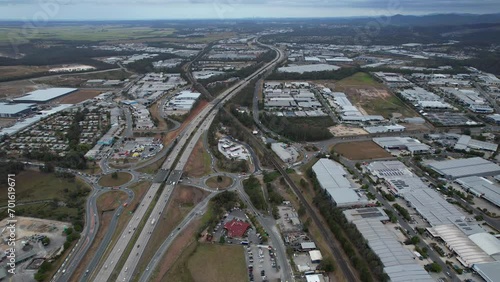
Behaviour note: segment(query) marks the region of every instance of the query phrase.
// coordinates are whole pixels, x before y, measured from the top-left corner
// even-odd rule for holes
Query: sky
[[[33,22],[55,20],[129,20],[152,19],[224,19],[247,18],[336,17],[369,16],[403,14],[419,15],[437,13],[500,13],[500,0],[0,0],[0,20],[20,20]]]

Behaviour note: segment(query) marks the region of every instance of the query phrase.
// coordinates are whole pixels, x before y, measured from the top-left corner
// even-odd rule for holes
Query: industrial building
[[[326,190],[335,204],[340,207],[353,206],[362,206],[368,204],[368,200],[364,197],[360,196],[354,189],[354,185],[346,177],[347,173],[341,165],[329,159],[324,158],[319,160],[313,165],[312,169],[321,187]]]
[[[449,250],[456,254],[457,260],[464,266],[468,268],[472,267],[475,264],[485,263],[494,261],[495,260],[480,247],[469,238],[467,234],[453,224],[448,224],[446,225],[442,225],[427,229],[430,234],[435,238],[440,238]]]
[[[475,196],[483,198],[500,208],[500,185],[485,178],[476,176],[468,176],[470,177],[459,178],[455,182],[462,186],[466,191],[475,195]]]
[[[471,176],[492,176],[500,174],[500,166],[492,162],[479,157],[472,157],[474,158],[462,159],[456,159],[444,161],[440,161],[429,163],[428,166],[435,171],[444,177],[450,179],[454,179]]]
[[[74,92],[79,89],[73,88],[47,88],[49,89],[37,90],[30,92],[25,96],[19,98],[13,99],[17,103],[45,103],[55,99],[69,94]]]
[[[335,108],[337,113],[339,113],[341,121],[347,122],[362,123],[372,121],[382,121],[386,119],[382,116],[378,115],[364,115],[357,107],[353,105],[347,97],[345,93],[341,92],[330,92],[324,91],[324,97],[328,100],[330,105]]]
[[[366,219],[377,220],[383,222],[388,222],[391,220],[390,219],[383,209],[384,208],[378,207],[368,207],[366,208],[350,209],[343,211],[344,216],[346,217],[347,221],[352,223],[353,221],[361,219]]]
[[[384,271],[389,277],[390,281],[434,281],[431,277],[421,265],[419,265],[414,256],[410,251],[404,248],[393,233],[387,229],[387,227],[377,219],[359,219],[353,221],[359,231],[367,241],[369,246],[380,259],[384,267]]]
[[[402,162],[396,161],[377,161],[369,164],[365,167],[370,173],[379,179],[383,179],[386,185],[391,193],[402,198],[407,201],[407,204],[412,206],[431,226],[436,226],[450,223],[465,216],[454,206],[448,202],[438,193],[431,188],[412,173]]]
[[[497,144],[478,140],[474,139],[473,140],[471,136],[465,135],[461,135],[454,147],[455,150],[460,150],[469,151],[470,149],[477,150],[484,150],[494,152],[497,150],[498,146]]]
[[[419,140],[408,137],[381,137],[377,138],[373,138],[374,142],[381,147],[388,150],[396,149],[401,150],[406,150],[413,154],[425,154],[430,152],[430,147],[427,145],[420,142]]]
[[[340,67],[334,65],[326,64],[312,64],[308,65],[296,65],[277,68],[278,72],[295,73],[315,72],[322,71],[332,71],[340,69]]]
[[[446,201],[441,194],[430,188],[425,188],[423,189],[409,189],[402,194],[402,196],[431,226],[437,226],[449,223],[457,219],[464,217],[464,214],[458,210],[455,206]]]
[[[298,151],[292,146],[290,146],[284,143],[272,143],[271,146],[272,151],[276,153],[281,160],[286,163],[294,163],[297,159],[299,155]]]
[[[474,270],[487,282],[494,282],[498,281],[498,277],[500,277],[500,261],[494,261],[496,262],[480,263],[476,264],[473,266],[473,270]]]
[[[35,104],[30,104],[26,103],[18,104],[0,103],[0,117],[5,118],[13,118],[21,116],[21,115],[29,113]]]
[[[401,125],[396,124],[394,125],[388,125],[374,126],[364,127],[363,129],[369,133],[373,134],[376,133],[396,132],[402,132],[406,129],[405,127]]]
[[[412,83],[401,75],[402,74],[383,72],[376,72],[373,74],[385,84],[390,87],[401,87],[408,86],[412,85]]]

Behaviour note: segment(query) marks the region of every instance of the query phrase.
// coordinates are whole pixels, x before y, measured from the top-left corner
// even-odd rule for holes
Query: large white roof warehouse
[[[14,99],[12,99],[16,102],[25,103],[40,103],[47,102],[54,99],[71,93],[78,90],[79,89],[73,88],[47,88],[49,89],[37,90],[28,93],[28,95]]]
[[[433,162],[428,164],[429,167],[446,178],[453,179],[470,176],[492,176],[500,174],[500,166],[482,158],[478,157],[463,159],[458,159],[443,161]]]
[[[329,159],[324,158],[317,161],[312,168],[321,187],[327,191],[337,206],[350,206],[368,203],[367,199],[360,196],[357,192],[353,190],[354,186],[346,177],[347,173],[341,165]]]
[[[477,196],[485,199],[497,206],[500,207],[500,185],[482,177],[475,176],[466,177],[457,179],[456,182],[469,192],[473,193]]]
[[[393,233],[387,229],[385,225],[381,223],[378,219],[359,219],[353,221],[359,231],[368,242],[369,246],[380,259],[384,267],[384,272],[386,272],[392,282],[402,281],[434,281],[429,274],[425,271],[423,267],[418,264],[414,258],[413,254],[402,246]]]

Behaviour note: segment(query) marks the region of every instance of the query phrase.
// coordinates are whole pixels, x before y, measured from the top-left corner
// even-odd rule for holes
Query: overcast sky
[[[205,18],[221,19],[257,17],[266,18],[293,17],[329,17],[368,16],[402,14],[410,14],[417,15],[433,13],[495,13],[500,12],[500,0],[0,0],[0,20],[17,19],[28,21],[63,20],[92,20],[143,19],[182,19]]]

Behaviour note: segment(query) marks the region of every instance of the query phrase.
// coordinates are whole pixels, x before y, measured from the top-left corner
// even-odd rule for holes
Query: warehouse
[[[449,179],[455,179],[470,176],[492,176],[500,174],[500,166],[482,158],[478,157],[463,159],[456,159],[445,161],[441,161],[429,163],[428,166],[435,171],[441,175]]]
[[[378,138],[373,138],[373,140],[376,144],[385,149],[391,150],[392,149],[407,150],[413,154],[424,154],[430,152],[430,147],[427,145],[420,142],[419,140],[408,137],[382,137]]]
[[[376,126],[364,127],[364,130],[371,134],[376,133],[396,132],[402,132],[406,129],[404,126],[396,124],[397,125],[390,125]]]
[[[483,150],[495,152],[497,150],[498,146],[498,145],[493,143],[481,141],[480,140],[472,139],[471,136],[465,135],[461,135],[456,144],[454,147],[455,150],[467,150],[471,149],[478,150]]]
[[[19,98],[13,99],[15,102],[22,103],[45,103],[55,99],[69,94],[74,92],[79,89],[73,88],[47,88],[49,89],[37,90],[28,93],[28,95]]]
[[[367,199],[365,197],[361,197],[357,192],[353,190],[354,186],[346,177],[347,173],[341,165],[329,159],[322,158],[312,168],[321,187],[327,191],[336,205],[340,207],[360,205],[364,205],[368,203]]]
[[[5,118],[13,118],[21,116],[21,115],[29,113],[31,111],[31,107],[35,105],[36,104],[24,104],[26,103],[20,104],[16,104],[0,103],[0,117]]]
[[[385,225],[376,219],[358,219],[353,222],[364,238],[368,241],[368,245],[380,259],[384,267],[384,271],[389,277],[390,281],[434,281],[431,277],[418,262],[414,259],[414,255],[408,250],[404,248],[392,232],[387,229]]]
[[[458,228],[452,224],[442,225],[427,229],[432,236],[436,238],[440,238],[445,244],[448,249],[457,255],[457,260],[463,265],[468,268],[472,267],[473,265],[481,263],[485,263],[494,261],[494,259],[485,252],[477,245],[465,234]]]
[[[456,182],[460,185],[467,191],[475,195],[475,196],[483,198],[500,208],[500,185],[490,181],[482,177],[475,176],[466,177],[457,179]]]
[[[486,282],[493,282],[498,281],[498,277],[500,277],[500,261],[497,261],[493,262],[476,264],[472,267]]]
[[[346,217],[347,221],[351,223],[356,220],[363,219],[369,219],[374,220],[374,219],[378,220],[382,222],[388,222],[391,220],[385,212],[383,208],[379,207],[368,207],[366,208],[351,209],[343,211],[344,216]]]
[[[464,216],[456,207],[448,202],[437,192],[429,188],[425,188],[423,189],[409,189],[402,194],[402,197],[411,204],[420,215],[432,226],[437,226],[451,223],[453,221]]]
[[[299,155],[299,154],[296,149],[292,146],[288,146],[287,144],[283,143],[271,143],[271,148],[282,161],[286,163],[294,163],[297,159]]]
[[[495,260],[500,261],[500,240],[498,240],[495,236],[491,234],[486,232],[481,232],[483,233],[478,233],[470,235],[469,238],[471,240],[485,252],[490,256],[495,259]]]

